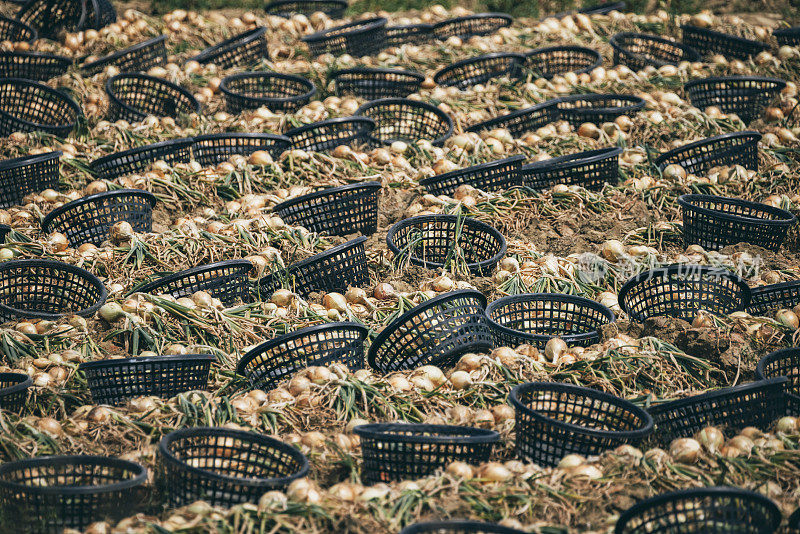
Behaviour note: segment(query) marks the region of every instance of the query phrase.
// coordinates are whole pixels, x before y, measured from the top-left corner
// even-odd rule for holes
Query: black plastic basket
[[[446,268],[448,260],[455,261],[454,257],[458,256],[474,275],[488,275],[506,252],[506,241],[502,234],[492,226],[474,219],[452,215],[423,215],[402,220],[390,228],[386,240],[389,248],[400,263],[407,261],[412,264],[435,270]]]
[[[396,481],[419,479],[441,470],[454,461],[461,461],[476,465],[488,461],[500,437],[496,431],[463,426],[397,423],[376,423],[356,426],[353,431],[360,439],[363,461],[361,478],[365,484],[386,483]]]
[[[362,325],[350,322],[337,322],[303,328],[267,341],[257,346],[245,354],[240,360],[237,366],[237,374],[244,376],[251,388],[267,391],[274,389],[279,382],[310,366],[325,366],[335,363],[342,363],[352,371],[364,368],[364,342],[367,336],[367,329]]]
[[[618,2],[600,3],[594,6],[582,8],[577,12],[589,15],[606,15],[612,11],[617,11],[622,12],[628,7],[625,1]]]
[[[316,12],[321,12],[334,19],[342,17],[349,4],[346,0],[277,0],[266,5],[265,10],[268,14],[288,18],[296,14],[301,14],[310,15]]]
[[[91,62],[81,65],[80,70],[86,75],[94,75],[102,72],[110,65],[116,66],[120,72],[143,72],[167,62],[166,35],[161,35],[116,52]]]
[[[537,77],[549,78],[569,72],[573,72],[577,74],[588,73],[604,64],[601,54],[595,50],[589,48],[577,46],[553,46],[536,49],[526,53],[523,67],[531,72]]]
[[[718,106],[723,113],[736,113],[745,124],[749,123],[762,115],[766,107],[776,98],[786,85],[785,81],[776,78],[741,76],[731,77],[714,77],[690,81],[683,87],[694,107],[704,110],[710,106]]]
[[[517,385],[509,394],[509,402],[515,410],[516,453],[519,457],[545,467],[555,466],[567,454],[579,454],[585,456],[597,455],[623,444],[637,445],[650,435],[653,429],[653,419],[645,410],[625,400],[601,391],[569,384],[550,382],[536,382]]]
[[[0,263],[0,318],[3,322],[28,318],[54,320],[69,314],[90,317],[104,304],[107,297],[107,291],[104,285],[95,275],[81,268],[57,261],[45,259],[19,259]]]
[[[3,463],[0,467],[0,504],[2,508],[2,522],[14,532],[43,533],[59,533],[66,529],[84,530],[89,524],[106,519],[117,519],[133,514],[138,504],[141,489],[147,482],[147,471],[145,467],[133,462],[101,456],[45,456]]]
[[[769,44],[728,34],[687,24],[680,27],[682,32],[682,42],[704,55],[711,54],[720,54],[728,58],[736,58],[745,60],[763,51],[769,50]]]
[[[21,204],[25,196],[31,193],[40,192],[46,189],[59,189],[60,159],[62,152],[56,151],[47,153],[21,157],[0,161],[0,208],[6,208]]]
[[[82,363],[78,368],[85,373],[94,404],[120,405],[135,397],[144,396],[154,396],[170,398],[182,392],[206,389],[211,364],[215,359],[213,355],[194,355],[169,355],[105,360]]]
[[[296,149],[315,152],[322,152],[332,150],[338,146],[367,143],[376,126],[375,120],[364,117],[346,117],[321,121],[288,130],[283,134],[291,140],[291,148]]]
[[[86,23],[82,29],[101,29],[112,23],[116,22],[117,18],[116,12],[110,0],[85,0],[86,6]]]
[[[104,156],[95,160],[90,163],[91,170],[98,178],[111,180],[118,177],[137,173],[145,171],[156,161],[162,160],[169,164],[188,163],[191,159],[191,148],[193,144],[193,138],[184,138],[180,139],[170,140],[134,148]]]
[[[789,415],[800,415],[800,348],[796,347],[791,347],[778,350],[763,357],[758,363],[756,369],[756,376],[758,380],[765,380],[783,376],[788,378],[789,380],[785,387],[785,399]]]
[[[412,524],[403,529],[399,534],[489,534],[525,534],[525,532],[497,524],[465,520],[455,520],[451,521],[436,521]]]
[[[470,58],[456,62],[441,69],[434,76],[434,80],[438,85],[446,87],[456,87],[460,89],[465,89],[478,84],[482,84],[503,76],[518,76],[526,58],[524,54],[505,52],[498,52]]]
[[[776,207],[735,198],[695,194],[679,196],[678,203],[683,213],[683,236],[685,245],[697,244],[708,250],[718,250],[728,245],[744,242],[771,250],[778,250],[785,238],[790,228],[796,224],[797,218],[789,212]]]
[[[385,34],[385,47],[401,46],[405,44],[414,45],[421,45],[429,43],[433,39],[432,24],[409,24],[411,25],[393,26],[387,26]]]
[[[791,309],[800,304],[800,280],[795,280],[784,282],[751,288],[751,300],[745,311],[754,316],[765,316],[778,309],[784,308]]]
[[[250,301],[248,278],[253,268],[252,264],[247,260],[228,260],[195,267],[162,277],[134,288],[135,292],[155,294],[168,294],[175,298],[188,297],[199,291],[208,292],[211,296],[220,300],[224,305],[228,306],[240,301]]]
[[[476,290],[460,290],[439,295],[416,306],[393,321],[380,332],[371,345],[368,354],[368,361],[371,367],[385,374],[394,371],[414,369],[426,365],[434,365],[442,367],[453,367],[462,355],[471,352],[488,352],[492,347],[492,333],[484,312],[486,297]]]
[[[227,507],[247,502],[256,503],[263,494],[273,490],[282,491],[293,481],[306,476],[309,470],[309,463],[305,456],[293,446],[262,434],[218,427],[195,427],[178,430],[167,435],[160,442],[158,448],[160,461],[164,468],[164,482],[169,505],[173,507],[180,507],[202,500],[214,506]]]
[[[18,413],[22,410],[26,403],[28,398],[28,390],[32,385],[32,379],[27,375],[23,373],[5,372],[0,374],[0,409]]]
[[[432,31],[435,38],[441,40],[446,40],[447,38],[455,36],[463,39],[473,36],[488,35],[512,24],[513,19],[510,15],[502,13],[482,13],[480,14],[471,15],[444,20],[433,25]]]
[[[633,116],[644,108],[645,102],[641,97],[630,95],[606,94],[582,94],[563,97],[556,99],[560,118],[567,121],[575,127],[588,122],[600,125],[605,122],[612,122],[618,117],[624,115]]]
[[[8,236],[11,231],[11,226],[6,224],[0,224],[0,244],[5,243]]]
[[[78,30],[84,27],[87,19],[86,8],[86,1],[54,0],[30,0],[22,5],[15,18],[37,31],[38,38],[55,39],[62,30],[69,32]]]
[[[570,346],[588,346],[599,342],[601,327],[616,321],[613,312],[605,306],[592,300],[573,295],[545,293],[506,296],[492,302],[486,307],[486,314],[493,331],[495,347],[516,347],[523,344],[530,344],[544,351],[546,343],[553,337],[559,337]]]
[[[559,111],[557,105],[557,99],[553,99],[524,109],[514,111],[507,114],[484,121],[471,126],[466,130],[470,132],[478,132],[500,128],[506,129],[515,137],[519,137],[528,132],[536,130],[559,119]]]
[[[789,516],[787,523],[787,534],[797,534],[800,530],[800,506]]]
[[[280,216],[284,222],[292,226],[302,226],[311,231],[329,235],[344,236],[357,233],[369,236],[377,230],[378,214],[378,199],[382,188],[378,181],[370,181],[325,189],[284,201],[273,208],[273,212]]]
[[[26,132],[41,131],[60,137],[65,137],[75,128],[82,113],[78,104],[64,92],[34,81],[17,78],[0,78],[0,137],[5,137],[14,132]]]
[[[155,196],[147,191],[135,189],[119,189],[90,195],[68,203],[51,211],[42,220],[42,229],[44,233],[60,232],[66,236],[71,246],[76,248],[84,243],[90,243],[98,246],[108,239],[110,229],[117,222],[124,221],[129,222],[135,232],[146,233],[152,231],[152,210],[156,202]]]
[[[687,173],[699,175],[717,166],[728,166],[741,165],[747,169],[758,170],[758,143],[762,137],[760,133],[753,131],[743,131],[718,135],[687,144],[662,154],[655,159],[655,164],[661,171],[671,164],[679,164]]]
[[[791,46],[795,47],[800,45],[800,26],[796,26],[794,27],[777,29],[772,32],[777,41],[779,46]],[[798,515],[798,524],[797,528],[800,529],[800,515]]]
[[[262,150],[268,152],[273,158],[277,158],[291,146],[291,141],[287,136],[262,133],[220,133],[199,136],[194,138],[192,149],[194,159],[203,166],[212,166],[228,160],[233,155],[249,156],[254,152]]]
[[[284,287],[290,289],[303,298],[313,292],[324,292],[343,291],[352,286],[357,287],[365,285],[370,281],[365,248],[366,237],[361,236],[294,264],[285,269],[271,273],[259,280],[258,289],[262,298],[266,298],[277,289]]]
[[[0,78],[20,78],[37,81],[45,81],[63,75],[72,63],[71,59],[63,56],[34,52],[15,52],[1,51],[0,56]]]
[[[427,103],[403,98],[388,98],[371,101],[363,105],[356,110],[355,115],[369,118],[375,121],[376,126],[369,136],[371,143],[378,146],[383,145],[388,145],[397,140],[412,143],[425,139],[429,140],[434,146],[441,146],[453,134],[453,121],[451,117],[437,107]]]
[[[241,73],[229,76],[223,79],[219,87],[225,98],[227,110],[232,113],[237,114],[247,109],[256,109],[263,106],[268,108],[272,111],[278,111],[286,113],[293,113],[305,106],[316,93],[316,88],[312,82],[303,77],[266,71]]]
[[[387,18],[377,17],[368,19],[355,21],[347,24],[324,30],[302,38],[309,48],[312,56],[316,56],[327,53],[335,55],[341,55],[346,53],[354,57],[370,56],[377,53],[386,46],[385,38],[386,34]]]
[[[197,55],[189,59],[202,64],[214,64],[220,69],[225,69],[236,66],[247,66],[269,58],[265,27],[258,27],[237,35],[205,49]]]
[[[722,388],[686,398],[650,406],[648,410],[655,422],[655,434],[659,442],[668,443],[677,438],[692,436],[707,426],[715,426],[723,428],[733,433],[749,426],[766,428],[779,418],[786,414],[786,390],[790,380],[784,376],[777,377],[732,387]]]
[[[543,190],[548,189],[557,184],[576,185],[592,190],[601,190],[606,183],[614,185],[618,182],[619,172],[619,155],[623,152],[621,147],[608,147],[574,154],[570,154],[535,162],[524,165],[520,172],[522,185],[535,190]]]
[[[623,32],[613,36],[609,42],[613,50],[613,59],[614,65],[622,64],[637,72],[648,66],[652,66],[658,68],[665,65],[676,65],[682,61],[696,62],[701,59],[699,52],[690,46],[673,40],[653,35],[628,32]]]
[[[662,494],[639,502],[620,515],[615,528],[615,534],[686,533],[695,532],[741,534],[772,534],[780,525],[782,518],[780,510],[770,499],[758,493],[731,487],[708,487],[689,489]]]
[[[144,74],[132,73],[122,73],[111,78],[107,81],[105,89],[109,98],[108,121],[116,121],[122,119],[131,122],[141,121],[149,115],[177,118],[182,114],[196,113],[200,111],[200,104],[190,92],[166,80]]]
[[[38,34],[34,28],[18,20],[0,15],[0,41],[23,42],[32,42],[37,39]]]
[[[634,321],[643,322],[649,317],[662,316],[675,317],[692,322],[699,310],[722,315],[743,310],[748,306],[750,299],[750,290],[745,281],[731,271],[706,266],[686,264],[675,264],[644,272],[634,276],[623,285],[618,296],[619,305]]]
[[[521,185],[522,182],[520,172],[525,155],[517,155],[508,158],[472,166],[419,180],[419,184],[432,194],[437,195],[452,195],[460,185],[467,184],[483,191],[498,191]]]
[[[402,98],[419,90],[421,84],[425,78],[421,73],[397,69],[381,69],[353,68],[335,71],[331,75],[337,95],[353,95],[370,100],[385,98]]]

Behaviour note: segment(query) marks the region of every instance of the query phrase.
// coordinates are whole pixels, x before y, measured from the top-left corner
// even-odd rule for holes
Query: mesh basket
[[[124,49],[83,65],[79,68],[85,75],[90,76],[103,72],[110,65],[116,66],[120,72],[144,72],[153,67],[164,64],[167,60],[166,35],[161,35],[154,38]]]
[[[473,274],[484,275],[489,274],[506,252],[506,240],[499,231],[487,224],[473,219],[451,215],[424,215],[402,220],[391,227],[387,235],[387,244],[399,263],[407,262],[430,269],[438,270],[462,263],[466,265]]]
[[[521,177],[520,172],[525,156],[517,155],[507,158],[453,171],[419,180],[419,184],[432,194],[437,195],[452,195],[460,185],[467,184],[483,191],[498,191],[521,185]]]
[[[577,12],[589,15],[605,15],[613,11],[623,12],[627,7],[626,1],[619,1],[621,2],[600,3],[594,6],[582,8]]]
[[[5,137],[14,132],[25,132],[42,131],[60,137],[66,137],[75,127],[82,113],[78,104],[63,92],[34,81],[17,78],[0,79],[0,137]]]
[[[688,533],[694,532],[740,534],[770,534],[776,531],[781,522],[782,517],[779,508],[768,498],[758,493],[730,487],[708,487],[684,490],[663,494],[639,502],[620,515],[615,528],[615,534]]]
[[[386,46],[385,38],[387,19],[380,17],[352,22],[347,24],[324,30],[302,38],[309,48],[312,56],[316,56],[327,53],[335,55],[341,55],[346,53],[354,57],[370,56],[377,53]]]
[[[166,398],[170,398],[182,392],[206,389],[211,363],[215,359],[213,355],[165,355],[163,356],[114,359],[82,363],[78,368],[85,373],[94,404],[119,405],[124,404],[131,398],[151,395]]]
[[[360,324],[345,322],[341,322],[303,328],[267,341],[247,352],[240,360],[237,366],[237,374],[244,376],[252,388],[267,391],[274,389],[279,382],[310,366],[326,366],[336,362],[344,364],[352,371],[364,368],[364,342],[367,336],[367,329]]]
[[[506,129],[515,137],[520,137],[527,132],[534,131],[559,119],[559,111],[557,107],[557,100],[553,99],[521,110],[517,110],[510,113],[481,122],[469,127],[466,131],[473,132],[478,132],[500,128]]]
[[[248,277],[253,268],[252,264],[247,260],[227,260],[184,270],[177,273],[168,275],[134,288],[134,292],[154,294],[168,294],[175,298],[188,297],[199,291],[208,292],[211,296],[220,300],[224,305],[229,306],[239,301],[249,301]]]
[[[384,374],[395,371],[413,369],[426,365],[436,365],[444,368],[453,366],[464,353],[489,351],[492,346],[492,336],[490,327],[484,313],[487,298],[476,290],[459,290],[439,295],[416,306],[393,321],[380,332],[371,345],[368,354],[369,365]]]
[[[220,69],[226,69],[236,66],[246,66],[269,58],[265,27],[258,27],[235,36],[205,49],[199,54],[190,59],[202,64],[214,64]]]
[[[200,111],[200,105],[191,93],[175,84],[162,79],[143,74],[131,73],[123,73],[108,79],[105,88],[109,98],[108,120],[113,122],[122,119],[131,122],[141,121],[149,115],[177,118],[182,114],[196,113]]]
[[[524,68],[531,71],[536,77],[551,78],[556,75],[564,74],[568,72],[573,72],[577,74],[588,73],[594,69],[601,66],[603,62],[602,56],[595,50],[589,48],[576,46],[555,46],[551,47],[539,48],[525,54]]]
[[[456,87],[460,89],[465,89],[478,84],[482,84],[503,76],[519,76],[521,66],[527,61],[525,55],[514,53],[493,53],[459,61],[443,68],[434,75],[434,80],[438,85],[446,87]]]
[[[316,89],[313,83],[307,79],[297,76],[264,71],[262,72],[248,72],[232,75],[223,79],[219,87],[225,98],[227,110],[235,115],[247,109],[256,109],[263,106],[268,108],[272,111],[278,111],[286,113],[293,113],[305,106],[316,93]]]
[[[609,42],[613,50],[613,59],[614,65],[622,64],[635,71],[639,71],[648,66],[652,66],[658,68],[665,65],[676,65],[683,61],[696,62],[700,60],[700,54],[693,48],[673,40],[652,35],[636,33],[625,32],[614,35]]]
[[[795,47],[800,45],[800,26],[796,26],[794,27],[777,29],[772,32],[777,41],[779,46],[791,46]],[[797,528],[800,529],[800,515],[798,515],[798,524]]]
[[[269,152],[273,158],[277,158],[290,147],[291,141],[287,136],[262,133],[219,133],[195,137],[192,149],[194,159],[203,166],[212,166],[228,160],[231,156],[236,155],[248,156],[254,152],[262,150]]]
[[[800,304],[800,280],[794,280],[780,283],[751,288],[751,300],[745,311],[754,316],[765,316],[778,309],[784,308],[791,309]]]
[[[0,244],[5,243],[8,235],[11,231],[11,226],[6,224],[0,224]]]
[[[359,436],[363,458],[362,479],[366,484],[386,483],[394,481],[413,480],[421,478],[443,469],[453,461],[462,461],[471,464],[479,464],[488,461],[494,447],[501,440],[497,431],[461,426],[395,423],[376,423],[356,426],[352,432]]]
[[[646,411],[625,400],[597,390],[568,384],[536,382],[522,384],[514,388],[509,395],[509,402],[515,410],[515,426],[516,432],[515,451],[519,457],[545,467],[555,466],[567,454],[579,454],[585,456],[597,455],[623,444],[638,445],[653,431],[653,419]]]
[[[561,156],[531,163],[523,166],[520,172],[522,185],[535,190],[543,190],[548,189],[557,184],[576,185],[583,187],[589,190],[601,190],[606,183],[614,185],[618,182],[619,172],[619,155],[623,152],[621,147],[611,147]]]
[[[442,146],[447,139],[453,134],[453,121],[445,112],[430,104],[409,99],[395,98],[388,98],[368,102],[357,109],[355,115],[369,118],[375,120],[376,126],[370,135],[370,140],[375,146],[388,145],[397,140],[412,143],[425,139],[429,140],[434,146]]]
[[[677,200],[683,215],[683,234],[685,247],[695,243],[707,250],[718,250],[728,245],[740,243],[746,243],[759,246],[771,250],[779,249],[789,230],[797,221],[796,217],[788,211],[767,205],[740,199],[708,195],[690,194],[680,196]]]
[[[516,347],[523,344],[530,344],[543,351],[548,340],[558,336],[570,346],[589,346],[600,341],[600,328],[615,321],[615,316],[611,310],[599,303],[579,296],[547,293],[538,294],[522,294],[504,297],[489,304],[486,309],[486,314],[493,331],[495,347]]]
[[[31,193],[37,193],[47,189],[59,189],[60,159],[62,152],[56,151],[47,153],[21,157],[0,161],[0,208],[6,208],[21,204],[25,196]]]
[[[741,165],[747,169],[758,170],[758,143],[762,137],[760,133],[753,131],[744,131],[718,135],[684,145],[680,147],[669,151],[657,157],[654,162],[661,171],[671,164],[679,164],[687,173],[699,175],[717,166],[728,166]]]
[[[729,58],[736,58],[745,60],[761,52],[769,49],[769,45],[765,43],[690,25],[681,25],[683,43],[693,48],[702,54],[720,54]]]
[[[584,94],[567,96],[556,100],[560,118],[569,122],[576,127],[588,122],[600,125],[605,122],[612,122],[618,117],[624,115],[633,116],[644,108],[645,102],[642,98],[631,95],[603,94]]]
[[[101,29],[110,24],[116,22],[117,18],[116,12],[113,6],[109,0],[85,0],[86,6],[86,21],[83,29]]]
[[[140,491],[147,481],[147,469],[137,463],[101,456],[45,456],[4,463],[0,466],[0,503],[2,507],[0,519],[7,526],[14,522],[13,532],[44,533],[59,533],[68,528],[82,530],[92,523],[105,519],[118,519],[132,514],[138,505]]]
[[[343,291],[352,286],[359,287],[367,284],[369,280],[365,247],[366,237],[362,236],[294,264],[285,269],[267,275],[258,282],[258,289],[262,298],[266,298],[277,289],[284,287],[303,297],[313,292],[324,292]]]
[[[377,230],[378,212],[378,200],[381,189],[380,182],[370,181],[325,189],[285,201],[275,206],[272,210],[291,226],[302,226],[313,232],[330,235],[344,236],[356,233],[370,235]]]
[[[526,534],[522,531],[497,524],[484,523],[476,521],[458,520],[452,521],[436,521],[412,524],[403,529],[399,534]]]
[[[513,18],[509,15],[502,13],[482,13],[473,15],[458,17],[442,21],[433,25],[432,31],[435,38],[441,40],[445,40],[450,37],[458,37],[462,39],[478,35],[488,35],[512,24]]]
[[[17,413],[21,412],[27,401],[28,397],[28,390],[32,385],[32,380],[28,375],[21,373],[5,372],[0,374],[0,409]]]
[[[54,0],[27,0],[17,13],[15,18],[23,23],[36,30],[39,38],[55,39],[61,31],[73,32],[84,27],[86,19],[86,3],[82,1]]]
[[[169,506],[180,507],[202,500],[214,506],[227,507],[246,502],[255,503],[265,492],[284,489],[293,481],[303,477],[309,472],[309,465],[305,456],[292,446],[262,434],[224,428],[196,427],[178,430],[167,435],[161,440],[158,447],[159,457],[164,469],[164,479]]]
[[[268,14],[288,18],[296,14],[301,14],[310,15],[316,12],[321,12],[334,19],[342,17],[348,6],[347,0],[277,0],[266,5],[265,10]]]
[[[354,95],[369,100],[394,97],[401,98],[418,91],[425,77],[418,73],[405,70],[393,69],[376,69],[354,68],[334,71],[331,75],[337,95]]]
[[[72,247],[76,248],[85,243],[90,243],[98,246],[108,239],[111,227],[117,222],[124,221],[129,222],[136,233],[149,233],[152,229],[152,210],[156,202],[155,196],[147,191],[134,189],[121,189],[91,195],[68,203],[51,211],[42,221],[42,232],[47,233],[58,232],[64,234]]]
[[[778,377],[786,377],[789,381],[785,387],[785,399],[787,410],[790,415],[800,415],[800,348],[794,347],[777,350],[763,357],[758,363],[756,369],[756,377],[760,380],[772,379]]]
[[[787,534],[797,534],[797,532],[800,532],[800,507],[798,507],[791,515],[788,519],[787,524]]]
[[[717,426],[735,433],[748,425],[766,429],[775,420],[786,414],[786,391],[789,381],[785,375],[738,386],[724,388],[669,402],[650,406],[648,410],[655,422],[655,435],[661,443],[669,443],[676,438],[692,436],[707,426]]]
[[[291,140],[291,148],[296,149],[315,152],[322,152],[332,150],[338,146],[367,143],[369,136],[376,126],[376,122],[365,117],[345,117],[343,118],[331,119],[313,123],[286,131],[284,135]]]
[[[432,24],[409,24],[411,25],[393,26],[387,26],[385,34],[385,47],[401,46],[405,44],[414,45],[423,45],[428,43],[433,39]]]
[[[12,52],[2,51],[0,55],[0,78],[20,78],[38,81],[45,81],[63,75],[72,63],[71,58],[55,55],[36,52]]]
[[[35,29],[24,23],[18,20],[0,15],[0,41],[23,42],[32,42],[37,39],[38,35]]]
[[[172,165],[179,163],[188,163],[191,159],[191,149],[193,142],[192,137],[165,141],[114,153],[97,159],[90,163],[91,170],[98,178],[110,180],[122,176],[144,172],[156,161],[160,160]]]
[[[693,105],[697,108],[703,110],[710,106],[718,106],[723,113],[736,113],[744,123],[749,123],[762,115],[766,107],[776,98],[786,85],[785,81],[774,78],[738,76],[731,77],[714,77],[691,81],[684,85],[684,89]]]
[[[706,266],[686,264],[676,264],[641,273],[628,280],[621,288],[618,297],[620,306],[634,321],[643,322],[649,317],[662,316],[676,317],[691,323],[699,310],[717,314],[724,315],[745,309],[750,302],[750,290],[745,281],[730,271]]]
[[[104,285],[96,276],[81,268],[57,261],[44,259],[20,259],[0,263],[0,318],[3,322],[27,318],[54,320],[68,314],[90,317],[105,303],[107,291]]]

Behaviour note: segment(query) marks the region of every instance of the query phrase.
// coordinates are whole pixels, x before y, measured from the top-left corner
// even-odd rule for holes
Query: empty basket
[[[91,62],[83,64],[80,68],[83,73],[90,76],[103,72],[110,65],[116,66],[120,72],[144,72],[153,67],[166,63],[167,59],[166,41],[167,35],[161,35],[111,54]]]
[[[76,127],[78,119],[82,114],[81,109],[78,104],[63,92],[38,82],[17,78],[0,79],[0,136],[5,137],[14,132],[27,132],[40,131],[64,138]]]
[[[729,58],[747,59],[752,56],[769,49],[769,45],[765,43],[690,25],[681,25],[683,43],[693,48],[702,54],[720,54]]]
[[[253,266],[248,260],[228,260],[191,268],[172,274],[164,276],[135,288],[134,292],[156,294],[168,294],[175,298],[188,297],[199,291],[208,292],[211,296],[220,300],[224,305],[228,306],[240,301],[249,301],[249,295],[248,278]]]
[[[548,189],[557,184],[576,185],[592,190],[601,190],[606,183],[614,185],[618,182],[619,172],[619,155],[623,152],[621,147],[608,147],[574,154],[570,154],[535,162],[522,166],[520,173],[522,185],[535,190],[543,190]]]
[[[47,189],[59,189],[60,159],[62,152],[56,151],[47,153],[21,157],[0,161],[0,208],[5,208],[21,204],[25,196],[31,193],[37,193]]]
[[[265,27],[257,27],[223,41],[205,49],[199,54],[190,59],[202,64],[213,64],[220,69],[225,69],[235,66],[246,66],[268,58],[268,51]]]
[[[385,39],[387,19],[380,17],[352,22],[347,24],[324,30],[302,38],[302,41],[308,45],[312,56],[316,56],[327,53],[335,55],[341,55],[346,53],[354,57],[370,56],[379,52],[385,45]]]
[[[95,160],[90,163],[90,169],[100,179],[113,179],[118,177],[146,171],[153,163],[160,160],[172,165],[179,163],[188,163],[191,159],[191,149],[193,142],[193,138],[184,138],[180,139],[170,140],[134,148],[104,156]]]
[[[747,169],[758,170],[758,143],[762,137],[760,133],[753,131],[744,131],[718,135],[690,143],[669,151],[657,157],[654,162],[661,171],[671,164],[679,164],[687,173],[699,175],[717,166],[728,166],[741,165]]]
[[[447,87],[456,87],[460,89],[465,89],[477,84],[482,84],[503,76],[517,76],[526,59],[523,54],[501,52],[484,55],[459,61],[443,68],[434,75],[434,81],[439,85]]]
[[[800,415],[800,348],[794,347],[777,350],[763,357],[758,363],[756,369],[756,377],[760,380],[765,380],[777,377],[787,377],[789,380],[785,387],[785,397],[788,413],[791,415]]]
[[[775,78],[740,76],[716,77],[694,80],[685,84],[684,89],[693,105],[699,109],[704,110],[710,106],[717,106],[723,113],[736,113],[744,123],[749,123],[762,115],[766,107],[776,98],[786,85],[785,81]]]
[[[528,132],[536,130],[559,119],[559,111],[557,105],[557,100],[553,99],[521,110],[517,110],[501,116],[493,118],[471,126],[466,130],[472,132],[478,132],[500,128],[506,129],[515,137],[519,137]]]
[[[273,111],[292,113],[305,106],[316,93],[316,89],[313,83],[306,79],[298,76],[263,71],[261,72],[248,72],[232,75],[223,79],[219,88],[225,98],[227,110],[232,113],[237,114],[247,109],[256,109],[262,107],[266,107]]]
[[[423,140],[429,140],[434,146],[441,146],[453,133],[453,121],[448,115],[437,107],[430,104],[409,99],[395,98],[387,98],[368,102],[357,109],[355,115],[369,118],[375,121],[376,127],[370,134],[370,141],[376,145],[388,145],[395,141],[400,141],[413,143]]]
[[[647,34],[625,32],[614,35],[609,42],[613,50],[613,61],[615,65],[625,65],[635,71],[639,71],[648,66],[658,68],[665,65],[676,65],[683,61],[696,62],[700,60],[700,55],[697,50],[685,44],[669,39]]]
[[[212,166],[228,160],[233,155],[249,156],[254,152],[262,150],[269,152],[273,158],[277,158],[285,151],[290,148],[291,141],[287,136],[263,133],[219,133],[199,136],[194,138],[192,152],[195,160],[203,166]]]
[[[603,62],[602,57],[598,51],[589,48],[576,46],[554,46],[535,49],[526,53],[524,67],[529,70],[537,77],[549,78],[569,72],[573,72],[577,74],[588,73],[594,69],[601,66]]]
[[[310,15],[316,12],[321,12],[327,15],[331,18],[341,18],[347,8],[348,4],[346,0],[277,0],[266,5],[265,10],[268,14],[288,18],[295,14],[301,14]]]
[[[335,71],[331,75],[337,95],[353,95],[370,100],[395,97],[401,98],[417,91],[425,78],[421,73],[397,69],[379,69],[353,68]]]
[[[784,282],[751,288],[751,299],[749,304],[746,309],[747,313],[756,316],[762,316],[781,308],[786,308],[791,309],[800,303],[800,279]]]
[[[196,113],[200,111],[200,105],[191,93],[175,84],[165,80],[144,74],[130,73],[123,73],[110,78],[107,82],[105,88],[109,98],[108,120],[115,121],[123,119],[132,122],[139,122],[149,115],[177,118],[182,114]]]
[[[367,143],[376,126],[375,120],[364,117],[344,117],[317,122],[288,130],[283,134],[291,140],[291,148],[301,150],[317,152],[329,151],[341,145],[348,145]]]
[[[560,118],[569,122],[575,127],[588,122],[600,125],[605,122],[612,122],[618,117],[624,115],[633,116],[644,108],[645,102],[642,98],[631,95],[603,94],[583,94],[563,97],[556,99]]]
[[[434,24],[432,30],[433,34],[436,39],[445,40],[450,37],[458,37],[462,39],[477,35],[486,35],[491,34],[502,28],[510,26],[513,21],[512,17],[503,13],[483,13],[448,19]]]
[[[525,156],[517,155],[508,158],[481,164],[421,179],[419,183],[430,193],[436,195],[452,195],[460,185],[466,184],[483,191],[498,191],[521,185],[521,177],[520,172]]]
[[[22,410],[26,403],[28,398],[28,390],[32,385],[32,380],[27,374],[11,372],[0,373],[0,409],[12,412],[18,413]]]
[[[63,75],[72,63],[71,59],[63,56],[34,52],[12,52],[2,51],[0,55],[0,78],[20,78],[38,81],[45,81]]]

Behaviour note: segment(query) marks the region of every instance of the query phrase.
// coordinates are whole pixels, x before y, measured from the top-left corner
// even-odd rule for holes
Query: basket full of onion
[[[663,172],[671,165],[680,166],[685,173],[699,175],[715,167],[740,165],[747,169],[758,170],[758,144],[762,137],[760,133],[753,131],[744,131],[724,134],[689,143],[664,153],[655,159],[656,166]]]
[[[29,155],[0,161],[0,208],[7,208],[21,203],[26,195],[32,193],[37,193],[46,189],[58,189],[60,170],[60,158],[63,152],[53,151],[41,154]]]
[[[688,95],[692,105],[703,111],[711,106],[716,106],[724,113],[734,113],[746,124],[760,117],[766,108],[780,93],[786,86],[786,81],[775,78],[748,76],[731,76],[727,77],[710,77],[689,81],[684,86],[684,92]]]
[[[520,169],[525,158],[522,154],[511,157],[480,164],[421,179],[418,183],[433,195],[447,195],[452,196],[458,187],[465,184],[483,191],[495,191],[507,189],[521,184]]]
[[[176,299],[184,297],[191,297],[196,293],[203,291],[213,298],[219,299],[223,305],[231,305],[239,301],[250,301],[249,276],[254,266],[247,260],[241,260],[228,260],[195,267],[172,274],[165,275],[155,280],[136,286],[131,292],[158,294],[167,294]]]
[[[680,26],[682,33],[682,42],[703,54],[719,54],[729,58],[735,58],[745,60],[761,52],[769,49],[769,44],[758,41],[744,38],[709,29],[687,24]]]

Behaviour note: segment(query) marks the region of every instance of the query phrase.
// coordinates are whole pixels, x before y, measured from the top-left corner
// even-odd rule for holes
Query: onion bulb
[[[699,442],[692,438],[678,438],[671,443],[669,452],[675,461],[688,464],[695,463],[699,458],[701,451],[701,446]]]

